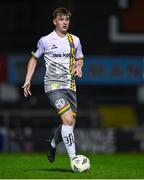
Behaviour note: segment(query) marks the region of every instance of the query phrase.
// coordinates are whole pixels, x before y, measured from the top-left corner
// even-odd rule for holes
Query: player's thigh
[[[60,116],[71,109],[71,106],[65,94],[65,91],[61,90],[55,90],[53,91],[52,91],[48,93],[47,94],[48,97],[51,104],[57,111]]]
[[[77,114],[73,111],[75,111],[75,108],[73,108],[72,102],[69,99],[71,98],[69,96],[67,90],[55,90],[53,91],[52,91],[48,93],[47,94],[51,104],[57,111],[60,116],[63,123],[63,124],[72,125],[74,126],[75,124],[75,116],[73,115]]]
[[[71,108],[72,112],[74,118],[76,119],[77,111],[77,101],[76,92],[69,90],[67,90],[67,98],[70,104],[71,104]]]

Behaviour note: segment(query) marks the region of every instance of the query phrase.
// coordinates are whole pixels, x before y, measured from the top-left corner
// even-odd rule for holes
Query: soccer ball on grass
[[[85,156],[81,155],[77,155],[72,159],[71,163],[71,167],[74,172],[84,172],[89,170],[90,168],[90,160]]]

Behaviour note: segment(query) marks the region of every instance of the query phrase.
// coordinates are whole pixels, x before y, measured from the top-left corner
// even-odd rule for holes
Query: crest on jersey
[[[52,49],[54,49],[58,48],[54,43],[51,48]]]

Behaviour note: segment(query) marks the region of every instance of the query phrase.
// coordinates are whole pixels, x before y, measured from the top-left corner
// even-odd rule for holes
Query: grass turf
[[[57,154],[56,161],[53,163],[49,163],[45,154],[31,153],[33,154],[6,154],[0,153],[0,178],[3,179],[7,178],[8,179],[45,179],[54,179],[52,178],[59,179],[101,179],[144,179],[144,154],[113,154],[115,155],[109,154],[85,154],[89,158],[91,162],[91,168],[88,172],[80,173],[76,173],[72,172],[67,155]]]

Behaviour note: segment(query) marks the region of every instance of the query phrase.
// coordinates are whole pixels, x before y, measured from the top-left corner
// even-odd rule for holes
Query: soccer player
[[[48,143],[48,159],[50,162],[54,162],[55,158],[56,147],[59,142],[63,141],[69,156],[70,160],[71,160],[76,156],[75,143],[74,131],[73,130],[75,125],[77,110],[76,86],[75,82],[75,78],[77,75],[80,79],[82,77],[83,55],[80,41],[78,37],[69,33],[68,32],[70,21],[71,14],[70,11],[63,7],[58,7],[53,12],[53,22],[56,28],[49,34],[40,38],[38,42],[36,52],[32,52],[32,56],[29,60],[27,67],[27,71],[24,84],[22,87],[24,92],[24,96],[26,97],[31,94],[30,88],[31,84],[31,80],[37,64],[38,59],[43,55],[45,62],[46,70],[44,78],[44,86],[45,92],[50,101],[51,105],[57,110],[57,112],[61,119],[62,124],[57,128],[54,137]]]

